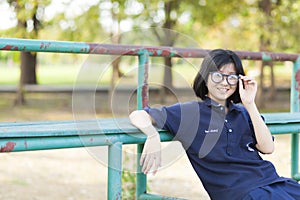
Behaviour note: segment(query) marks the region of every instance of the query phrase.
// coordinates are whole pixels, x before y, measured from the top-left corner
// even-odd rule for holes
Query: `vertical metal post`
[[[121,141],[116,143],[108,146],[108,193],[107,198],[108,200],[115,199],[121,199],[122,197],[122,145]]]
[[[139,56],[138,77],[137,98],[137,109],[140,110],[147,106],[148,104],[148,76],[149,60],[149,56],[148,51],[144,50],[143,50]],[[139,163],[139,162],[144,145],[142,144],[138,144],[137,147],[137,165],[136,186],[136,199],[138,199],[141,194],[146,193],[147,182],[147,178],[146,175],[141,172],[141,167]]]
[[[298,112],[300,111],[299,107],[300,103],[300,96],[299,92],[300,88],[300,57],[298,57],[298,59],[294,63],[291,81],[291,99],[290,108],[291,112]],[[291,137],[291,176],[294,177],[299,171],[299,134],[292,134]]]
[[[139,58],[138,75],[138,79],[137,98],[137,109],[142,109],[147,106],[148,106],[148,80],[149,62],[149,54],[147,50],[143,50],[140,54],[138,58]]]

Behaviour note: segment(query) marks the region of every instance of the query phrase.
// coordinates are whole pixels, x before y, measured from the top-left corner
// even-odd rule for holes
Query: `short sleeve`
[[[158,128],[164,129],[170,132],[174,135],[177,133],[178,127],[178,126],[180,123],[181,117],[180,119],[181,113],[181,108],[180,104],[173,104],[175,105],[160,107],[162,108],[145,108],[145,111],[149,113],[149,115],[153,118],[155,122],[155,126]]]
[[[147,107],[143,109],[153,118],[155,122],[155,126],[158,128],[162,129],[166,129],[165,125],[167,117],[166,110],[164,107],[160,108],[153,108]]]
[[[170,106],[166,106],[159,108],[145,108],[145,111],[149,113],[149,114],[154,120],[156,124],[154,125],[158,128],[164,129],[168,131],[172,134],[174,135],[178,135],[178,133],[182,134],[186,134],[188,132],[196,132],[198,127],[199,115],[199,107],[198,103],[194,102],[190,102],[186,103],[178,103]]]

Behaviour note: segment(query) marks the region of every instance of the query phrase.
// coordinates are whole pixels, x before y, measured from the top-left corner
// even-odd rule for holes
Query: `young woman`
[[[257,84],[255,80],[245,75],[240,58],[233,51],[218,49],[209,52],[204,59],[201,68],[194,81],[193,88],[196,95],[203,100],[198,102],[194,101],[176,104],[159,108],[145,108],[144,110],[132,112],[129,117],[134,125],[148,136],[145,144],[140,163],[145,174],[153,170],[154,175],[161,164],[160,145],[160,137],[154,126],[168,130],[182,144],[195,171],[202,182],[211,199],[216,200],[300,200],[300,185],[295,181],[278,175],[272,163],[261,158],[258,153],[269,154],[274,151],[273,139],[258,110],[254,101],[257,89]]]

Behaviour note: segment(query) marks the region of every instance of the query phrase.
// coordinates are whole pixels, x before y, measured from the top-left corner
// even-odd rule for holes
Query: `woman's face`
[[[217,83],[213,82],[211,78],[211,76],[213,75],[209,74],[207,83],[208,93],[208,97],[224,106],[225,106],[226,100],[229,97],[234,93],[237,87],[237,84],[233,85],[229,85],[226,79],[228,77],[224,77],[223,75],[223,79],[221,82]],[[229,63],[221,67],[218,72],[225,75],[235,75],[236,73],[236,71],[233,63]]]

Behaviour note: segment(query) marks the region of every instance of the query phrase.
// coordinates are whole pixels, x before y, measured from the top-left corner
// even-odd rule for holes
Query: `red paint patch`
[[[299,89],[300,85],[300,70],[299,70],[296,72],[295,79],[297,83],[297,89]]]
[[[4,50],[18,50],[18,47],[16,46],[7,45],[2,48]]]
[[[296,73],[295,77],[296,83],[296,88],[295,89],[299,92],[300,92],[300,68]],[[299,97],[298,97],[300,100],[300,93],[299,93]]]
[[[12,142],[7,142],[5,146],[1,147],[0,152],[9,152],[13,151],[13,150],[16,145],[16,143]]]

